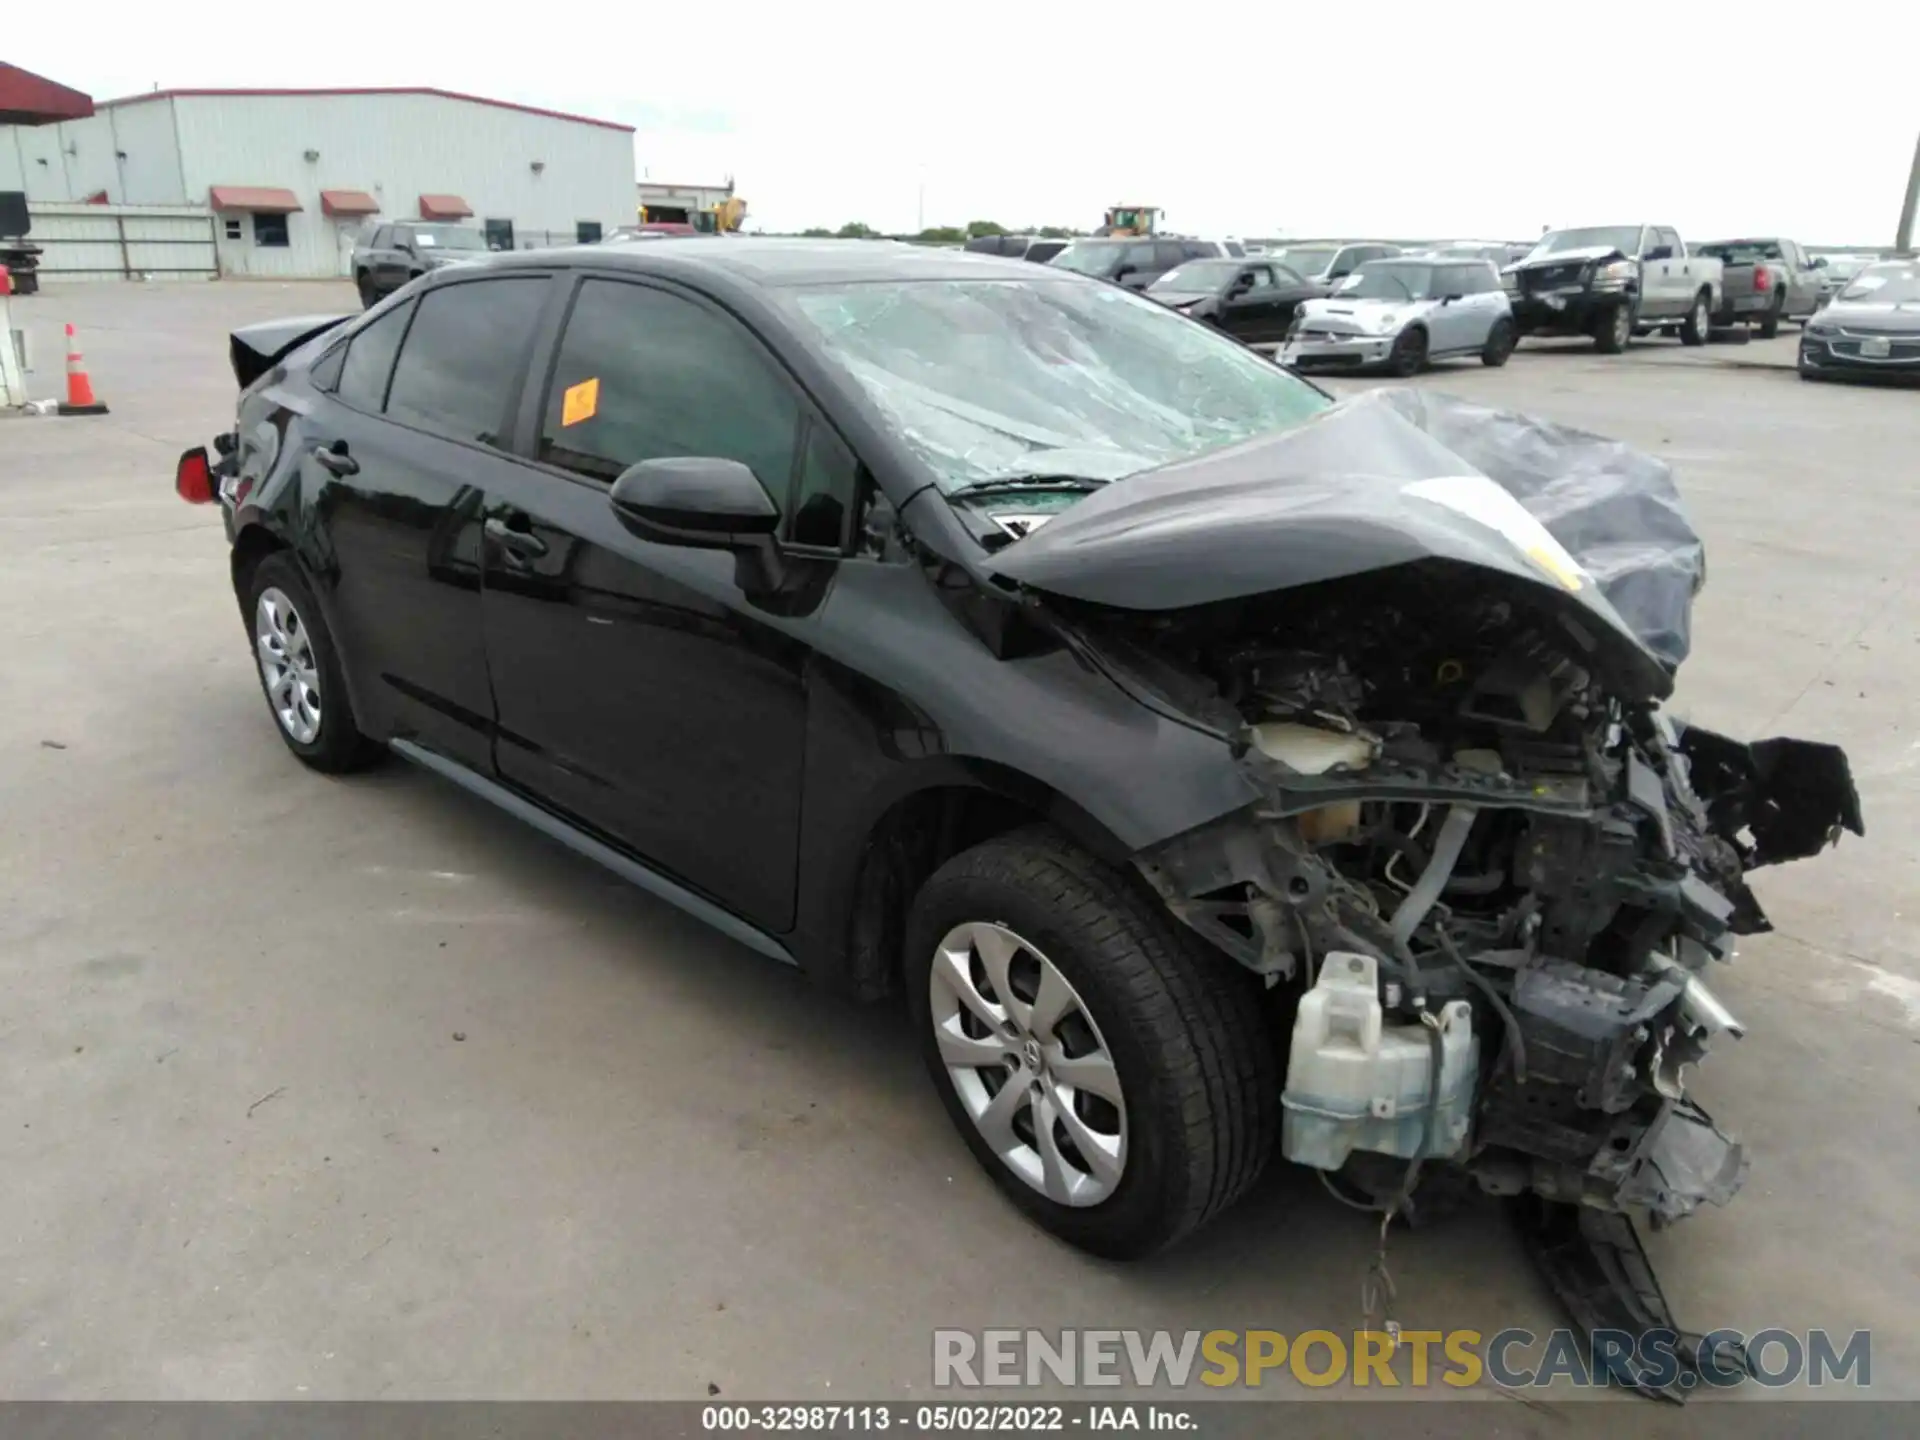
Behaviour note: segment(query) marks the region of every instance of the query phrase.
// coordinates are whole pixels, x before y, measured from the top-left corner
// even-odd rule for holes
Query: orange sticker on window
[[[596,414],[600,381],[594,376],[564,390],[563,401],[562,428],[575,425],[591,418]]]

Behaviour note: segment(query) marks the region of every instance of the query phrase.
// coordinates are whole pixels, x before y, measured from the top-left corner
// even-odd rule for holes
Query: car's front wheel
[[[1632,302],[1622,300],[1600,316],[1593,332],[1597,351],[1604,354],[1618,354],[1624,351],[1633,335],[1638,333]]]
[[[356,278],[356,289],[364,310],[368,309],[378,302],[380,297],[369,274],[362,271]]]
[[[248,577],[244,602],[261,685],[284,743],[301,761],[318,770],[337,773],[362,768],[379,757],[380,749],[357,727],[344,685],[341,662],[311,589],[290,554],[278,551],[263,558]]]
[[[1054,1234],[1097,1255],[1125,1259],[1154,1253],[1190,1232],[1241,1196],[1256,1181],[1272,1151],[1278,1123],[1279,1065],[1260,982],[1180,929],[1152,898],[1050,830],[1032,828],[990,840],[951,859],[930,878],[914,901],[907,929],[907,988],[928,1069],[968,1147],[1009,1199]]]
[[[1428,339],[1426,331],[1421,326],[1411,325],[1396,337],[1391,349],[1388,362],[1391,373],[1402,378],[1412,378],[1426,368],[1428,357]]]

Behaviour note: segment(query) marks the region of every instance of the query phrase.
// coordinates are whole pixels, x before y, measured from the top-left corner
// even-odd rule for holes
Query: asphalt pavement
[[[1171,1255],[1131,1267],[1089,1260],[1016,1218],[954,1136],[897,1012],[839,1003],[426,774],[398,764],[345,781],[306,772],[281,747],[255,681],[216,514],[173,497],[174,457],[231,422],[225,333],[246,320],[355,308],[343,283],[76,286],[14,303],[36,335],[35,394],[57,394],[62,321],[76,322],[106,418],[0,420],[0,1237],[0,1396],[16,1398],[907,1397],[927,1395],[936,1326],[1353,1329],[1376,1228],[1283,1164],[1236,1211]],[[1415,382],[1626,438],[1671,463],[1711,557],[1679,708],[1737,736],[1797,735],[1844,744],[1863,791],[1868,838],[1757,879],[1777,932],[1748,940],[1715,985],[1749,1030],[1711,1055],[1694,1083],[1718,1121],[1751,1143],[1755,1168],[1739,1198],[1648,1240],[1669,1295],[1689,1327],[1871,1329],[1875,1393],[1920,1397],[1920,1229],[1911,1219],[1920,1184],[1920,602],[1910,538],[1920,531],[1920,409],[1912,392],[1801,383],[1783,339],[1694,351],[1652,339],[1613,359],[1578,345],[1528,343],[1503,370],[1457,363]],[[1415,1329],[1551,1328],[1561,1316],[1491,1204],[1393,1240],[1397,1319]]]

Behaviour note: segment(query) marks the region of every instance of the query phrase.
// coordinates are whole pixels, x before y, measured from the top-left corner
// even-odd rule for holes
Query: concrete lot
[[[1282,1165],[1247,1204],[1174,1255],[1132,1268],[1089,1261],[1014,1218],[953,1136],[897,1015],[839,1004],[429,776],[398,764],[346,782],[311,775],[286,755],[263,706],[231,594],[218,518],[171,495],[173,458],[232,419],[225,332],[250,319],[353,308],[344,285],[86,286],[15,303],[37,333],[40,394],[56,393],[61,321],[76,321],[107,419],[0,419],[0,1188],[0,1397],[44,1397],[768,1397],[843,1399],[926,1394],[934,1326],[1353,1328],[1374,1228]],[[1779,931],[1748,942],[1716,985],[1751,1028],[1704,1067],[1698,1091],[1756,1153],[1740,1199],[1649,1241],[1683,1322],[1696,1327],[1873,1329],[1875,1392],[1920,1397],[1920,1229],[1911,1220],[1920,1184],[1920,602],[1911,547],[1920,527],[1920,408],[1912,392],[1803,384],[1789,370],[1746,367],[1793,353],[1789,338],[1734,349],[1647,341],[1623,358],[1530,344],[1502,371],[1457,364],[1420,382],[1630,439],[1672,463],[1712,553],[1681,708],[1737,735],[1797,734],[1844,743],[1863,789],[1870,838],[1758,880]],[[1393,1241],[1400,1321],[1423,1328],[1553,1326],[1560,1316],[1490,1207]]]

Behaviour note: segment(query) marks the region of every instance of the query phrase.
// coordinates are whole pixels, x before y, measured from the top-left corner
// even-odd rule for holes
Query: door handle
[[[314,461],[336,476],[350,476],[359,473],[359,463],[348,453],[345,441],[334,441],[331,447],[323,446],[316,447],[312,453]]]
[[[516,529],[506,519],[495,517],[486,520],[483,527],[485,535],[499,544],[508,555],[524,559],[538,558],[547,554],[549,549],[547,542],[528,530]]]

